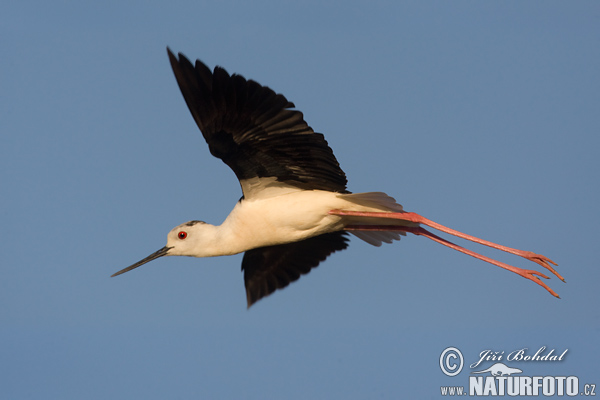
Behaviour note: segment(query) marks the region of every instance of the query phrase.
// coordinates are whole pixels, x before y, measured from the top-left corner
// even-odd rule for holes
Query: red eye
[[[182,240],[186,238],[187,237],[187,233],[184,231],[180,231],[178,234],[178,238]]]

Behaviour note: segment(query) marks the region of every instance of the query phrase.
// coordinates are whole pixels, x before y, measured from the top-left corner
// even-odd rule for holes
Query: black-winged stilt
[[[212,71],[198,59],[194,65],[180,53],[178,58],[167,48],[173,71],[185,100],[213,155],[219,158],[233,170],[240,182],[243,196],[220,227],[200,221],[191,221],[175,227],[168,235],[166,246],[140,261],[112,275],[119,275],[160,257],[174,255],[201,257],[229,255],[245,252],[242,263],[248,307],[260,299],[286,286],[308,272],[331,254],[348,246],[347,231],[375,246],[391,242],[407,232],[423,236],[454,249],[513,272],[542,286],[553,295],[559,296],[538,277],[549,278],[540,272],[514,267],[473,252],[439,237],[420,226],[425,225],[449,234],[526,258],[546,268],[564,281],[550,264],[557,264],[546,257],[530,252],[513,249],[467,235],[436,223],[414,213],[404,211],[394,199],[382,192],[350,193],[346,188],[346,177],[322,134],[315,133],[292,103],[269,88],[235,74],[231,75],[218,66]]]

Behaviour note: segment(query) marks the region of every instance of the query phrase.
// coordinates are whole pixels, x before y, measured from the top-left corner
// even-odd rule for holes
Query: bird
[[[312,270],[333,253],[347,248],[350,234],[374,246],[395,242],[408,233],[425,237],[448,247],[515,273],[540,285],[558,299],[558,294],[539,278],[550,278],[539,271],[514,267],[457,245],[427,230],[424,226],[483,245],[519,256],[538,264],[564,281],[563,277],[551,266],[557,264],[545,256],[504,246],[468,235],[434,222],[416,213],[408,212],[392,197],[382,192],[351,193],[347,188],[347,178],[323,135],[314,131],[304,119],[304,115],[285,96],[239,74],[230,74],[218,65],[212,70],[198,59],[193,63],[181,53],[175,54],[167,47],[170,64],[184,99],[213,156],[220,159],[232,169],[239,181],[243,195],[221,225],[216,226],[199,220],[193,220],[177,226],[167,234],[167,245],[147,257],[113,274],[117,276],[164,256],[212,257],[244,253],[242,263],[248,308],[261,299],[287,286]]]

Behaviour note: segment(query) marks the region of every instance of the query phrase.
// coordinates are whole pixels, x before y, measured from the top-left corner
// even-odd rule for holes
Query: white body
[[[345,217],[328,214],[332,210],[379,212],[402,212],[402,206],[396,203],[394,199],[381,192],[346,194],[317,190],[303,190],[271,181],[267,184],[262,180],[251,183],[242,182],[245,195],[252,194],[249,199],[245,198],[238,202],[221,226],[216,226],[205,223],[186,223],[175,228],[169,233],[167,247],[173,247],[167,255],[183,255],[199,257],[206,257],[237,254],[254,248],[295,242],[325,233],[343,230],[347,225],[386,224],[402,225],[404,221],[359,217]],[[376,246],[399,239],[399,234],[394,232],[353,232],[356,236]],[[182,231],[186,233],[185,239],[181,239],[179,235]],[[404,225],[414,225],[409,222]]]

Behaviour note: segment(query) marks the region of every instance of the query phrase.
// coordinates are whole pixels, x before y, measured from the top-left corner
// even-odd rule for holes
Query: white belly
[[[330,210],[342,207],[346,203],[337,197],[335,193],[323,191],[299,191],[265,199],[243,200],[237,204],[223,224],[231,232],[236,232],[240,243],[248,244],[252,248],[294,242],[324,233],[342,230],[344,226],[340,217],[327,214]]]
[[[367,211],[401,211],[401,206],[397,205],[392,199],[383,194],[381,198],[388,201],[383,205],[374,204],[370,201],[362,204],[356,200],[361,195],[345,195],[332,192],[315,190],[285,190],[279,195],[240,201],[234,208],[222,225],[225,230],[234,234],[234,238],[231,244],[236,252],[241,252],[253,248],[294,242],[325,233],[343,230],[346,223],[342,217],[328,214],[330,210]]]

